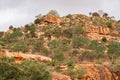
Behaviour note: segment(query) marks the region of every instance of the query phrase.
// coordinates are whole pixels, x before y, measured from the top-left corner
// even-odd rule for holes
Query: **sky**
[[[90,11],[91,12],[97,12],[99,10],[103,10],[103,11],[108,13],[110,16],[114,16],[116,18],[114,19],[120,20],[120,0],[0,0],[0,31],[6,31],[9,27],[11,25],[15,26],[13,27],[18,27],[23,26],[32,22],[35,20],[35,16],[39,14],[46,14],[51,10],[57,10],[57,11],[61,16],[69,14],[84,14],[88,15]]]

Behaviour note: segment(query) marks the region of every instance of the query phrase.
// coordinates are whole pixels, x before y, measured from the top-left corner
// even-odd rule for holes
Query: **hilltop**
[[[2,56],[8,53],[11,53],[8,55],[14,54],[12,57],[16,60],[20,60],[24,62],[27,59],[38,61],[50,67],[48,71],[50,71],[50,73],[55,72],[51,75],[55,78],[59,77],[60,75],[64,77],[67,77],[67,79],[60,79],[61,80],[73,80],[77,79],[82,80],[104,80],[115,80],[119,80],[120,78],[120,25],[120,21],[115,20],[114,18],[109,16],[107,13],[103,13],[102,15],[97,12],[90,13],[90,17],[82,14],[68,14],[70,15],[60,17],[58,13],[55,11],[50,11],[48,14],[44,15],[40,15],[36,16],[36,18],[33,23],[17,28],[13,28],[12,24],[7,32],[0,32],[0,52],[3,54],[0,54]],[[42,62],[41,59],[42,59],[40,55],[44,58],[49,60]],[[28,58],[25,58],[23,55],[27,56],[32,55]],[[38,78],[41,80],[50,80],[48,79],[42,79]],[[36,56],[34,58],[30,57],[32,56]],[[105,75],[103,75],[99,73],[103,73]],[[18,55],[16,55],[20,53],[22,54]],[[38,58],[37,56],[39,56],[39,60]],[[40,63],[36,63],[37,65]],[[29,80],[33,80],[32,78]],[[54,79],[54,80],[58,80],[58,79]],[[33,63],[34,65],[34,62],[30,62]],[[49,74],[44,74],[47,75]],[[72,75],[75,74],[77,75]],[[94,77],[97,76],[96,78]]]

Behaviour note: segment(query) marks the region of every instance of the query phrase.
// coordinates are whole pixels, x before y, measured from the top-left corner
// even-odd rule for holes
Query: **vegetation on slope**
[[[88,32],[86,31],[86,27],[87,23],[89,23],[93,26],[98,27],[103,27],[108,28],[112,31],[113,30],[120,32],[120,22],[115,20],[108,16],[105,12],[102,16],[97,13],[92,13],[92,16],[88,17],[88,16],[78,14],[72,15],[70,14],[66,16],[62,17],[60,17],[58,13],[56,11],[52,11],[45,15],[41,16],[41,15],[37,16],[36,19],[33,24],[28,24],[23,27],[19,28],[14,28],[10,26],[8,32],[0,32],[0,51],[3,51],[8,50],[12,52],[17,52],[30,53],[34,54],[36,53],[42,55],[47,56],[52,58],[52,61],[47,64],[55,69],[53,70],[60,71],[59,67],[62,65],[69,65],[67,66],[71,68],[66,72],[60,72],[69,75],[73,78],[73,79],[78,78],[85,76],[85,71],[81,71],[84,69],[79,68],[76,70],[74,70],[74,64],[77,64],[85,62],[83,61],[90,62],[96,62],[102,63],[102,61],[109,61],[113,63],[117,63],[117,60],[119,63],[120,53],[120,42],[118,41],[112,41],[107,39],[107,35],[103,35],[105,36],[98,40],[94,40],[88,37]],[[22,78],[22,80],[34,80],[32,79],[38,80],[36,79],[45,80],[50,80],[50,73],[45,69],[44,64],[33,61],[26,61],[20,64],[16,64],[11,62],[7,62],[1,61],[0,64],[0,69],[8,71],[9,72],[5,73],[0,72],[0,79],[3,80],[12,79],[19,80],[19,78]],[[60,19],[61,21],[62,22],[58,23]],[[74,74],[80,74],[78,75],[72,75]],[[52,19],[51,17],[53,17],[53,21]],[[90,26],[89,24],[87,27]],[[47,17],[51,16],[50,17],[50,18]],[[115,36],[118,37],[120,36]]]

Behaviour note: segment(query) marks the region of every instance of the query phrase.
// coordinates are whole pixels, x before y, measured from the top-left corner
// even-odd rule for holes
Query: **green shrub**
[[[67,65],[69,68],[74,68],[75,62],[74,64],[74,60],[73,62],[72,60],[68,62]]]
[[[105,21],[104,21],[100,18],[99,17],[95,17],[93,20],[93,24],[99,26],[105,26],[106,25]]]
[[[51,80],[51,76],[49,72],[49,71],[46,70],[46,66],[43,64],[36,61],[27,60],[27,61],[22,62],[20,65],[21,69],[24,71],[24,75],[22,77],[23,79],[21,80]]]
[[[53,40],[49,42],[49,46],[52,50],[57,49],[61,50],[63,52],[67,51],[69,49],[68,45],[63,41]]]
[[[79,35],[84,33],[86,31],[82,28],[84,27],[78,26],[73,28],[76,30],[74,30],[74,34]]]
[[[13,58],[2,56],[4,57],[0,57],[0,59],[2,62],[6,62],[10,63],[11,62],[15,62],[15,59]]]
[[[109,28],[113,28],[112,23],[113,22],[109,21],[107,22],[106,23],[107,27]]]
[[[15,51],[20,52],[18,51],[24,52],[28,52],[29,50],[29,48],[24,42],[20,41],[18,42],[9,44],[8,49],[11,51]]]
[[[40,23],[40,19],[37,18],[34,22],[35,24],[39,24]]]
[[[25,61],[20,64],[5,62],[0,62],[0,80],[51,80],[51,76],[50,72],[45,68],[47,68],[46,65],[43,64],[36,61],[28,60]]]
[[[17,30],[13,32],[13,33],[6,36],[5,37],[6,40],[12,40],[18,37],[20,37],[24,34],[23,33]]]
[[[98,58],[98,54],[94,51],[83,51],[79,57],[79,61],[84,61],[85,60],[92,61]]]
[[[23,73],[19,68],[11,64],[7,63],[0,63],[0,79],[3,80],[22,80],[20,78]]]
[[[76,36],[72,38],[72,41],[73,47],[77,48],[81,47],[85,47],[88,43],[88,39],[81,37]]]
[[[71,38],[73,35],[73,29],[69,28],[65,29],[63,31],[63,36],[69,38]]]
[[[29,36],[31,37],[35,37],[37,35],[35,33],[36,29],[34,25],[27,25],[29,24],[25,25],[25,30],[27,31],[25,32],[30,31]]]
[[[102,37],[102,41],[106,43],[107,42],[107,38],[106,37]]]
[[[3,46],[5,46],[5,43],[2,41],[0,41],[0,45]]]
[[[108,46],[108,54],[117,55],[115,56],[120,56],[120,43],[118,42],[111,42]]]
[[[52,35],[56,37],[60,37],[62,35],[62,31],[60,27],[57,26],[53,29],[52,34]]]
[[[90,42],[87,47],[88,49],[92,49],[95,50],[96,46],[98,46],[99,45],[97,40],[94,40],[90,41]]]
[[[73,69],[69,69],[63,74],[65,74],[71,77],[72,80],[75,80],[80,79],[86,76],[86,71],[84,67],[80,66],[78,67]]]
[[[65,60],[65,56],[63,52],[58,49],[55,49],[54,52],[53,59],[58,61],[63,62]]]
[[[99,46],[96,46],[95,50],[98,57],[98,58],[103,57],[105,49],[105,46],[101,45],[97,45]]]

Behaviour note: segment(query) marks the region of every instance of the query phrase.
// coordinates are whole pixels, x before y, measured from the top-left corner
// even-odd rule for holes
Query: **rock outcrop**
[[[52,80],[71,80],[71,78],[69,76],[63,75],[59,73],[55,72],[53,72],[52,75]]]
[[[120,72],[119,73],[119,74],[115,72],[114,73],[111,69],[110,71],[110,66],[106,66],[95,64],[97,65],[91,64],[83,64],[80,66],[84,66],[86,68],[87,74],[85,78],[79,79],[82,80],[119,80],[120,78],[120,74],[119,76]]]
[[[104,64],[94,64],[88,63],[90,64],[85,63],[87,64],[78,64],[74,67],[76,68],[81,67],[79,66],[84,67],[85,71],[86,72],[85,77],[78,79],[79,80],[120,80],[120,71],[118,71],[114,72],[112,69],[112,65],[111,64],[107,65],[109,64],[102,65]],[[61,76],[57,75],[57,78],[54,80],[72,80],[67,77],[67,79],[57,79]]]
[[[15,58],[16,63],[19,63],[24,60],[36,60],[42,62],[46,62],[51,61],[51,58],[49,58],[44,56],[31,54],[27,54],[14,52],[10,53],[12,52],[3,52],[5,53],[1,52],[0,51],[0,56],[4,56],[11,57]]]
[[[48,15],[44,17],[43,16],[43,21],[55,24],[55,23],[60,24],[61,22],[60,18],[56,17],[58,16],[52,15]]]

